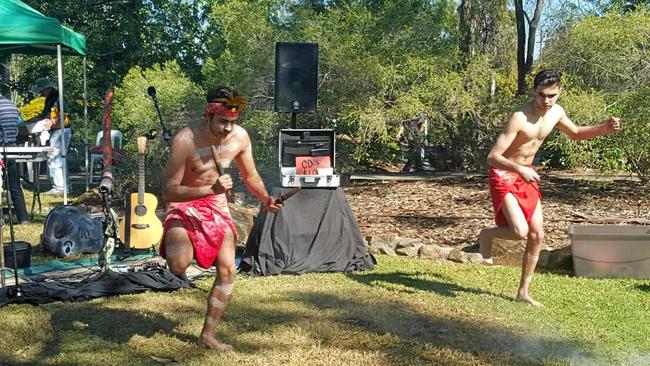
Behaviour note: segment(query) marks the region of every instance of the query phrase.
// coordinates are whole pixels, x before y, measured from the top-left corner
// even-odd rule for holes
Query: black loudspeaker
[[[276,47],[275,70],[275,111],[280,112],[303,113],[316,111],[317,97],[318,59],[318,44],[312,43],[293,43],[277,42]]]

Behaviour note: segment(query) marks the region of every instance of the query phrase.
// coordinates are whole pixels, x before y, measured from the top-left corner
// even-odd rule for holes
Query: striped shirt
[[[4,96],[0,95],[0,142],[2,145],[15,144],[17,135],[18,128],[17,123],[19,115],[18,110],[14,104]]]

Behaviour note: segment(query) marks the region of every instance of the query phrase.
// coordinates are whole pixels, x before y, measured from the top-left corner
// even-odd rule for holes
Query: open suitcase
[[[330,129],[281,129],[279,137],[279,163],[281,175],[281,183],[283,187],[338,187],[340,183],[340,178],[336,171],[335,159],[336,145],[334,130]]]

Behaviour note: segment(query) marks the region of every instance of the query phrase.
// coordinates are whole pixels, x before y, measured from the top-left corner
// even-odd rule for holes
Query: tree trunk
[[[532,19],[529,18],[523,7],[523,0],[514,0],[517,31],[517,58],[518,80],[517,94],[520,95],[527,93],[526,77],[530,72],[533,63],[536,35],[537,30],[539,23],[543,6],[543,0],[536,0],[534,13]],[[528,25],[528,35],[526,32],[526,25]]]
[[[525,79],[528,72],[526,69],[526,40],[525,13],[523,6],[522,0],[514,0],[517,34],[517,61],[518,79],[517,94],[522,95],[526,93],[527,89]]]
[[[526,73],[528,74],[532,68],[532,64],[534,56],[535,42],[537,30],[539,23],[543,6],[543,0],[537,0],[534,13],[532,18],[529,23],[529,27],[527,48],[526,67]]]
[[[470,12],[471,12],[472,0],[462,0],[459,9],[459,28],[461,39],[459,47],[462,54],[465,55],[466,59],[470,59],[472,55],[471,44],[472,46],[472,18]]]

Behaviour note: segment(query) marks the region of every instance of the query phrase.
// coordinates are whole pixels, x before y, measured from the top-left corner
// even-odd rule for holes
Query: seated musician
[[[9,91],[7,85],[0,78],[0,142],[2,146],[15,147],[18,128],[18,110],[14,104],[7,98],[2,96]],[[16,162],[11,159],[6,159],[7,164],[4,168],[4,160],[0,161],[0,165],[3,169],[3,175],[8,174],[7,179],[8,187],[11,198],[19,224],[31,222],[31,219],[26,209],[24,197],[20,184],[20,180]]]

